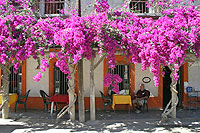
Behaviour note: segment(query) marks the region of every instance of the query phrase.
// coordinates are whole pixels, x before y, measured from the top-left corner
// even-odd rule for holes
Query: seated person
[[[140,113],[141,111],[141,107],[142,107],[144,103],[144,99],[147,98],[149,98],[150,94],[150,92],[148,90],[144,89],[144,84],[142,84],[141,83],[140,88],[137,92],[136,95],[136,99],[133,100],[133,103],[136,110],[136,113]]]

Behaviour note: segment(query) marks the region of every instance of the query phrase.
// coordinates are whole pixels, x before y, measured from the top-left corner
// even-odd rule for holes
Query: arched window
[[[19,67],[16,74],[15,72],[14,74],[14,69],[13,71],[14,66],[13,65],[10,69],[11,73],[9,76],[9,93],[16,93],[21,94],[22,88],[22,66]]]
[[[66,77],[67,75],[62,72],[58,67],[57,68],[55,64],[54,66],[54,71],[53,76],[54,80],[52,81],[54,81],[53,86],[53,93],[56,94],[67,94],[68,86],[68,79]]]
[[[149,8],[146,7],[146,4],[147,0],[131,0],[130,5],[129,6],[131,11],[135,13],[149,13]]]

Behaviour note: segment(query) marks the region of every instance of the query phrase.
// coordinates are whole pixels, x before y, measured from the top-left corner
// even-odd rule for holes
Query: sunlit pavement
[[[96,111],[96,121],[89,121],[89,111],[86,111],[85,116],[86,114],[86,122],[84,123],[78,122],[78,111],[76,117],[76,121],[72,122],[69,120],[69,116],[67,113],[63,118],[56,122],[56,112],[52,115],[48,112],[44,112],[41,110],[29,110],[25,113],[24,110],[19,110],[16,114],[11,110],[9,119],[3,120],[5,119],[0,119],[0,133],[29,133],[33,132],[42,133],[63,133],[70,132],[89,133],[102,132],[106,133],[113,132],[135,132],[139,133],[148,132],[162,132],[166,133],[171,132],[179,132],[183,133],[200,132],[200,109],[194,110],[187,110],[179,109],[177,112],[177,118],[172,121],[167,121],[163,123],[159,123],[161,116],[162,111],[158,110],[151,110],[148,112],[137,114],[133,112],[129,113],[126,111],[115,111],[117,112],[109,111]]]

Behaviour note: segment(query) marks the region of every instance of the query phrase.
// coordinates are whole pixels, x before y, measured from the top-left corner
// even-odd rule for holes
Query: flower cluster
[[[130,12],[119,10],[104,10],[100,11],[100,9],[108,9],[107,1],[98,1],[96,5],[100,4],[97,9],[97,13],[93,13],[87,16],[81,17],[74,15],[62,21],[59,19],[61,26],[55,26],[44,31],[52,30],[52,34],[46,34],[45,40],[51,39],[54,33],[54,38],[53,43],[61,47],[61,50],[58,55],[59,59],[56,64],[65,74],[70,74],[67,61],[68,59],[72,58],[75,65],[80,59],[85,58],[90,60],[92,56],[95,57],[96,52],[92,52],[95,47],[100,55],[106,53],[107,55],[108,63],[110,68],[115,68],[115,55],[116,51],[124,53],[131,63],[142,63],[142,70],[145,70],[149,66],[154,76],[155,85],[158,86],[159,82],[160,66],[168,66],[166,65],[174,66],[174,64],[182,65],[184,62],[186,50],[191,49],[197,55],[199,55],[199,27],[199,11],[193,6],[185,7],[187,6],[177,7],[163,11],[163,17],[157,20],[153,20],[152,18],[143,18],[136,16]],[[173,72],[174,79],[178,78],[177,70]],[[45,23],[49,24],[50,19]],[[49,27],[43,24],[44,28]],[[109,79],[105,84],[109,83]],[[50,31],[45,33],[51,33]]]
[[[56,53],[55,52],[51,52],[49,55],[50,58],[56,58]]]
[[[177,6],[177,3],[181,3],[181,0],[161,0],[158,5],[163,6],[162,15],[159,19],[155,20],[151,18],[144,18],[136,16],[131,12],[118,9],[114,10],[109,7],[107,0],[100,0],[96,1],[95,6],[96,11],[87,16],[80,17],[75,13],[64,19],[59,17],[41,19],[37,20],[29,14],[22,15],[10,14],[3,5],[7,2],[4,0],[0,2],[0,14],[8,14],[0,18],[0,64],[4,64],[13,60],[12,64],[15,64],[15,69],[19,66],[19,62],[25,60],[32,55],[34,59],[38,59],[38,55],[44,56],[44,51],[50,47],[60,47],[61,49],[57,54],[53,53],[50,53],[50,58],[57,58],[56,66],[70,78],[70,72],[67,61],[72,60],[73,64],[77,64],[78,61],[84,58],[89,60],[97,54],[96,50],[98,50],[98,55],[107,54],[108,64],[110,68],[115,68],[115,55],[117,52],[126,55],[130,63],[142,63],[142,70],[145,70],[149,66],[154,76],[155,85],[158,86],[159,82],[160,66],[173,66],[174,70],[173,76],[176,81],[178,78],[178,66],[182,65],[186,56],[186,51],[192,52],[199,57],[200,43],[200,9],[195,7],[190,3],[187,7],[185,3],[180,4],[184,6]],[[109,75],[104,81],[106,86],[110,84],[117,90],[117,84],[115,84],[121,80],[116,77]],[[42,59],[41,71],[44,72],[47,67],[48,69],[48,60]],[[41,73],[34,78],[37,82],[41,77]],[[111,78],[114,78],[116,83],[112,84]],[[156,0],[151,0],[149,5],[156,2]],[[25,9],[30,4],[23,4]],[[15,2],[23,2],[23,0],[18,0]],[[11,0],[6,1],[11,2]]]
[[[49,67],[49,66],[48,62],[44,57],[41,61],[42,65],[40,66],[41,72],[45,72],[47,67],[48,69]]]
[[[111,86],[112,87],[112,91],[116,93],[117,94],[119,94],[119,88],[118,83],[121,83],[122,81],[122,79],[119,75],[115,74],[107,73],[107,74],[104,78],[104,86],[107,87]]]
[[[36,75],[33,77],[34,81],[39,82],[42,77],[42,76],[41,72],[38,72],[37,75]]]
[[[10,14],[10,12],[17,12],[19,13],[18,9],[19,10],[25,10],[26,8],[26,11],[28,11],[27,9],[29,9],[30,7],[30,0],[1,0],[0,3],[0,15],[5,16],[6,14]]]
[[[182,0],[150,0],[146,2],[147,6],[147,7],[152,8],[152,7],[155,8],[160,9],[160,11],[163,11],[167,9],[171,9],[170,10],[174,8],[175,7],[182,5],[183,6],[192,5],[198,0],[186,0],[188,1]]]
[[[110,7],[108,3],[108,0],[96,0],[96,2],[94,6],[97,13],[106,12]]]
[[[50,32],[41,37],[42,34],[46,33],[46,29],[42,29],[43,26],[39,27],[41,22],[36,19],[31,13],[32,13],[32,9],[30,5],[29,0],[2,0],[0,3],[0,37],[0,64],[4,65],[8,63],[14,65],[14,72],[16,72],[19,67],[21,62],[26,60],[31,56],[35,59],[39,59],[38,55],[40,55],[44,56],[44,50],[47,49],[51,38],[49,37],[50,33]],[[48,65],[47,61],[43,60],[42,58],[42,62],[41,71],[43,72]],[[37,81],[39,81],[41,77],[41,73],[39,73],[33,78]],[[57,22],[57,20],[53,19],[48,23],[52,21]],[[43,38],[44,36],[50,38]],[[47,27],[50,28],[52,27]]]

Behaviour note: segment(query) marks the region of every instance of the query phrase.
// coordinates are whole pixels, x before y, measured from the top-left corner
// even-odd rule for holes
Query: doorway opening
[[[171,85],[172,80],[170,76],[171,72],[171,71],[166,65],[165,68],[162,70],[166,73],[165,74],[163,78],[163,108],[165,108],[169,102],[171,98],[170,83]]]
[[[54,67],[54,71],[53,75],[54,73],[53,78],[54,79],[53,82],[54,80],[53,87],[53,94],[68,94],[67,91],[69,89],[68,84],[67,74],[64,74],[55,64]]]
[[[170,76],[171,72],[171,71],[166,65],[165,68],[162,70],[166,73],[165,74],[163,78],[163,108],[165,108],[169,102],[171,98],[170,83],[171,85],[172,80]],[[177,97],[178,95],[179,100],[178,107],[181,107],[182,100],[181,91],[181,75],[179,70],[178,75],[179,73],[179,78],[177,82],[176,89],[178,92]]]

